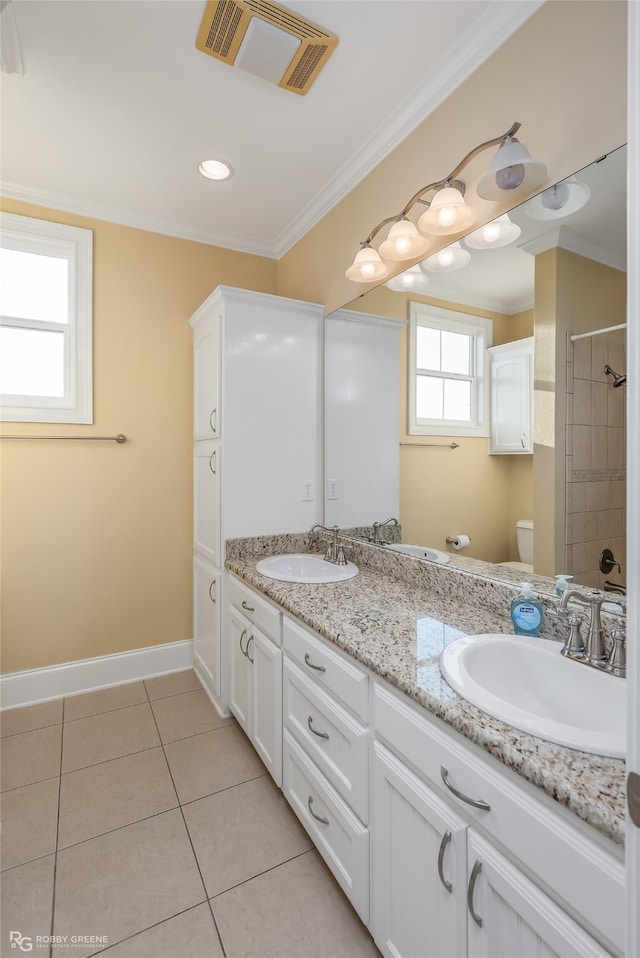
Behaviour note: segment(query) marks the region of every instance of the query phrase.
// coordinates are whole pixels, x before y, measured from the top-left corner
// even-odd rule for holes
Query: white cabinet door
[[[218,441],[195,442],[194,457],[194,550],[203,558],[219,568],[221,564],[220,523],[220,489],[221,445]]]
[[[533,452],[533,337],[490,348],[491,364],[491,421],[490,454],[529,454]]]
[[[228,612],[228,630],[227,641],[229,645],[230,675],[229,702],[230,708],[246,734],[250,736],[251,682],[251,665],[246,653],[247,644],[251,635],[251,623],[231,607]]]
[[[221,352],[220,348],[221,334],[221,317],[218,313],[211,311],[197,332],[194,344],[194,439],[201,440],[220,437],[221,415],[220,403],[221,389]]]
[[[247,647],[247,658],[251,665],[252,677],[250,736],[255,748],[278,786],[282,785],[282,651],[253,625]]]
[[[468,869],[469,875],[468,898],[468,958],[556,958],[560,956],[564,958],[604,958],[609,954],[570,917],[489,843],[471,829],[468,834]]]
[[[220,695],[221,684],[220,663],[220,615],[219,606],[220,584],[220,574],[196,556],[194,563],[194,656],[196,668],[200,678],[207,686],[209,691],[216,696]]]
[[[377,945],[385,955],[395,958],[446,958],[466,955],[466,924],[465,901],[466,879],[466,823],[385,747],[376,741],[374,745],[371,834],[371,930]]]

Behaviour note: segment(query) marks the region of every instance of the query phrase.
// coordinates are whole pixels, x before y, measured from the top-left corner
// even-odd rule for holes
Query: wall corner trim
[[[98,657],[81,660],[38,669],[27,670],[0,675],[0,709],[4,710],[36,704],[60,698],[93,691],[187,669],[193,668],[193,640],[189,639]]]

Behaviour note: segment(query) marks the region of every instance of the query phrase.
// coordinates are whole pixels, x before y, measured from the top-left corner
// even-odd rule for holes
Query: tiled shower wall
[[[566,572],[572,574],[576,583],[603,589],[605,579],[625,584],[626,520],[625,508],[626,494],[626,385],[614,389],[611,377],[605,376],[604,367],[607,363],[619,373],[626,373],[626,354],[624,332],[618,331],[572,342],[567,338],[566,530]],[[608,547],[622,567],[622,575],[615,570],[606,576],[599,571],[599,554]]]

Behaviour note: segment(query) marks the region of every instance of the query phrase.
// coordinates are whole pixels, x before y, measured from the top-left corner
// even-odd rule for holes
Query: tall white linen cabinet
[[[322,516],[322,306],[223,286],[217,288],[188,320],[194,331],[194,623],[194,668],[221,714],[228,714],[228,664],[222,633],[226,605],[225,540],[229,538],[308,531]]]

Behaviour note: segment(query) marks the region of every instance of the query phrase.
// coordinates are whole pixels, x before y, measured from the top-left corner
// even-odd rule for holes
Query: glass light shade
[[[385,285],[391,290],[401,292],[409,291],[418,292],[424,289],[428,286],[430,281],[427,275],[422,271],[417,264],[397,276],[388,281]]]
[[[377,251],[370,246],[366,245],[356,255],[352,265],[346,272],[346,277],[350,280],[356,282],[368,283],[383,279],[387,277],[389,273],[389,268],[381,259]]]
[[[418,228],[426,234],[443,235],[455,235],[470,229],[477,222],[477,217],[474,211],[469,207],[460,191],[453,186],[446,186],[437,192],[432,201],[429,208],[420,218],[418,222]]]
[[[494,156],[488,171],[479,181],[476,189],[479,196],[489,200],[505,199],[505,192],[514,195],[530,192],[543,181],[547,173],[545,164],[532,158],[528,150],[515,138],[509,137],[499,148]]]
[[[429,257],[419,264],[421,269],[425,269],[431,271],[453,271],[461,268],[467,265],[471,258],[471,254],[466,250],[461,247],[459,242],[455,242]]]
[[[550,220],[563,218],[576,212],[584,206],[589,200],[591,195],[589,187],[572,176],[549,188],[527,202],[523,207],[527,215],[534,219],[541,220]]]
[[[521,232],[520,227],[511,221],[506,213],[476,230],[463,238],[465,245],[473,249],[490,249],[505,246],[517,239]]]
[[[404,217],[392,225],[389,231],[388,238],[380,245],[379,250],[381,256],[388,260],[399,261],[416,258],[425,254],[429,245],[428,240],[419,234],[417,228],[411,221]]]

